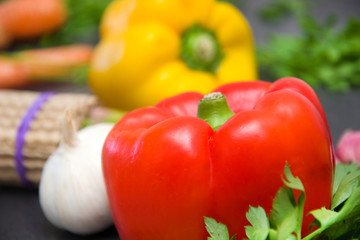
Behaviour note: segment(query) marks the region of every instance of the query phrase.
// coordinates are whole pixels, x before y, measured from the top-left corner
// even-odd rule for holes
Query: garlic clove
[[[62,125],[62,135],[61,142],[60,144],[64,145],[70,148],[73,147],[75,147],[78,141],[77,133],[76,131],[72,117],[72,114],[70,109],[66,109],[64,119]]]
[[[41,207],[47,219],[56,227],[67,230],[73,233],[82,235],[96,233],[112,225],[112,221],[104,181],[101,165],[101,153],[103,144],[107,135],[114,125],[105,123],[88,126],[76,133],[73,122],[71,118],[71,114],[67,111],[65,118],[63,128],[63,138],[59,147],[49,158],[44,166],[39,188],[39,198]]]

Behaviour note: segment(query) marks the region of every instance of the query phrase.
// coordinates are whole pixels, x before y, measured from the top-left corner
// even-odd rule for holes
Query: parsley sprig
[[[283,180],[285,186],[278,191],[273,202],[273,207],[268,217],[265,211],[261,206],[257,207],[250,206],[246,216],[251,225],[245,227],[245,231],[249,240],[308,240],[312,239],[316,240],[325,239],[329,240],[346,239],[354,239],[360,237],[360,172],[359,165],[355,163],[351,164],[336,164],[333,193],[331,209],[322,208],[309,212],[315,217],[314,225],[319,227],[307,236],[301,237],[301,228],[302,224],[304,207],[306,196],[302,182],[299,178],[293,176],[288,165],[285,166],[284,173],[285,177]],[[217,222],[211,218],[205,217],[205,223],[210,236],[209,240],[229,240],[229,233],[227,227],[222,223]],[[295,200],[294,189],[301,192],[299,197]],[[234,240],[235,236],[230,239]]]
[[[340,92],[344,92],[354,87],[360,87],[360,78],[358,77],[360,73],[360,18],[351,16],[347,18],[347,22],[342,26],[337,26],[337,22],[336,15],[332,14],[323,22],[318,21],[311,13],[312,1],[298,0],[276,0],[267,5],[264,5],[260,12],[260,16],[268,22],[273,22],[278,23],[285,20],[285,16],[293,13],[296,22],[301,34],[282,34],[272,35],[267,43],[257,47],[257,56],[261,72],[264,79],[270,79],[274,80],[286,76],[292,76],[300,78],[307,82],[314,88],[323,87],[332,91]]]

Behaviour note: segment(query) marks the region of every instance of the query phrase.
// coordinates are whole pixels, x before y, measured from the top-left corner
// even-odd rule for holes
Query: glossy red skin
[[[281,177],[287,161],[294,175],[299,176],[303,183],[306,191],[305,211],[330,206],[333,174],[333,149],[324,112],[314,91],[306,84],[300,80],[292,78],[283,78],[272,84],[263,81],[235,83],[223,86],[214,90],[223,92],[227,98],[230,108],[237,113],[215,132],[206,122],[196,117],[197,105],[202,96],[198,93],[186,93],[164,100],[154,107],[139,109],[129,113],[117,123],[106,139],[103,150],[103,170],[112,213],[115,225],[122,240],[203,240],[207,237],[203,216],[211,217],[226,224],[231,235],[236,233],[239,239],[245,237],[244,226],[248,224],[245,215],[250,205],[264,207],[267,212],[271,209],[273,198],[283,184]],[[306,231],[312,219],[306,216],[303,231]]]

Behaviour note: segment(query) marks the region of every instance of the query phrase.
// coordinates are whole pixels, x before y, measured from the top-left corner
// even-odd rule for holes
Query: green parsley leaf
[[[335,194],[336,193],[341,181],[342,181],[345,176],[348,175],[353,172],[358,172],[359,176],[360,175],[360,171],[359,166],[357,163],[341,164],[340,163],[336,165],[334,178],[333,187],[333,194]]]
[[[267,23],[278,23],[285,19],[287,17],[292,14],[298,15],[301,14],[308,9],[311,2],[312,1],[306,0],[300,0],[302,1],[296,0],[278,0],[274,1],[270,1],[270,2],[266,4],[262,4],[259,10],[259,14],[261,19]]]
[[[357,169],[352,169],[352,172],[350,172],[346,175],[343,178],[339,184],[337,190],[334,195],[332,200],[331,207],[333,209],[337,208],[339,205],[349,198],[355,188],[359,185],[359,181],[360,171],[357,165]]]
[[[298,177],[294,177],[290,170],[289,164],[286,164],[284,171],[285,177],[283,180],[285,187],[280,188],[273,201],[273,207],[270,213],[270,222],[264,210],[262,207],[255,208],[250,206],[249,210],[246,215],[247,218],[251,225],[252,226],[245,226],[246,236],[251,240],[264,240],[268,239],[273,240],[296,240],[301,238],[301,229],[305,199],[304,186]],[[300,190],[301,192],[299,197],[296,201],[293,190]]]
[[[316,218],[319,228],[304,238],[304,240],[317,239],[351,239],[354,237],[360,237],[359,229],[360,223],[360,175],[359,166],[356,164],[336,164],[335,179],[337,187],[335,186],[336,191],[333,196],[332,205],[332,210],[324,208],[319,209],[309,212]]]
[[[304,189],[304,187],[299,177],[294,177],[292,173],[291,172],[289,165],[288,166],[287,162],[284,170],[285,178],[282,178],[283,181],[286,186],[290,188],[302,191],[306,191]]]
[[[330,210],[324,208],[310,212],[317,220],[320,224],[320,228],[316,230],[304,238],[304,240],[308,240],[313,239],[316,235],[318,239],[352,239],[350,238],[344,238],[343,234],[344,235],[354,234],[358,231],[358,227],[360,223],[360,206],[359,202],[360,196],[360,189],[358,185],[354,190],[349,198],[345,203],[342,209],[338,212]],[[357,235],[358,238],[360,235]],[[353,227],[358,226],[355,228]]]
[[[303,214],[303,210],[305,201],[305,196],[304,189],[303,185],[298,177],[294,177],[291,172],[288,164],[287,163],[284,170],[285,178],[283,180],[284,184],[288,187],[284,187],[279,190],[276,195],[273,202],[273,208],[270,213],[270,222],[276,231],[276,239],[279,240],[296,239],[300,239],[301,235],[301,226]],[[295,199],[293,189],[302,191],[296,203]]]
[[[257,208],[250,206],[249,210],[246,214],[246,217],[252,226],[245,226],[245,231],[247,236],[252,240],[266,240],[269,234],[270,228],[270,226],[269,221],[264,209],[261,207],[257,207]]]
[[[311,1],[297,0],[288,1],[286,0],[275,0],[268,4],[262,6],[261,12],[261,16],[268,23],[270,18],[286,20],[283,16],[293,13],[296,22],[301,33],[296,35],[272,35],[267,43],[262,45],[257,45],[257,58],[259,63],[260,73],[263,79],[274,80],[287,76],[291,76],[300,78],[307,82],[314,88],[325,87],[332,91],[346,91],[353,87],[360,87],[360,78],[358,78],[360,71],[360,19],[350,16],[342,27],[335,27],[337,20],[335,15],[329,15],[323,22],[319,22],[315,16],[311,15]]]
[[[229,240],[229,233],[227,227],[227,226],[222,223],[218,222],[212,218],[206,217],[204,217],[206,228],[211,237],[208,237],[208,240]],[[230,239],[235,240],[235,236]]]
[[[318,226],[318,228],[305,237],[301,238],[301,230],[305,199],[305,194],[303,185],[298,177],[294,177],[290,171],[290,167],[286,164],[284,171],[285,178],[283,180],[285,187],[280,188],[275,197],[273,202],[273,206],[269,218],[262,207],[250,207],[246,217],[252,226],[245,226],[245,231],[249,240],[321,240],[360,239],[360,170],[358,164],[337,164],[335,170],[334,191],[332,205],[332,209],[320,208],[309,213],[314,216],[315,220],[313,224]],[[205,219],[208,231],[212,237],[207,240],[229,240],[229,234],[226,226],[222,223],[218,223],[213,219]],[[296,201],[293,190],[300,191],[300,195]]]

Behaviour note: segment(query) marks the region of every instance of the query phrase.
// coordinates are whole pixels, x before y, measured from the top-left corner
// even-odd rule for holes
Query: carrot
[[[0,49],[4,48],[11,42],[11,38],[5,28],[1,26],[1,23],[0,25]]]
[[[88,65],[90,60],[93,48],[92,46],[83,44],[57,47],[42,49],[27,50],[14,53],[14,56],[6,56],[0,57],[0,88],[5,88],[18,87],[26,84],[32,81],[45,80],[49,81],[50,80],[62,78],[70,78],[75,70]]]
[[[0,34],[0,37],[4,35],[3,39],[0,39],[0,42],[5,42],[2,46],[6,46],[11,40],[22,39],[27,39],[36,37],[48,32],[52,31],[65,23],[67,17],[66,12],[66,6],[62,0],[9,0],[0,3],[0,28],[1,28],[0,32],[4,32],[7,34]]]
[[[21,61],[24,66],[29,69],[30,78],[35,79],[44,79],[64,77],[70,75],[72,70],[79,67],[86,65],[90,60],[93,47],[89,45],[83,44],[76,44],[76,45],[57,47],[50,48],[44,49],[32,50],[28,50],[20,52],[18,57],[18,61]]]
[[[29,74],[25,66],[24,66],[19,63],[15,62],[11,59],[5,58],[0,57],[0,88],[6,88],[19,87],[24,85],[28,83],[29,81]]]

